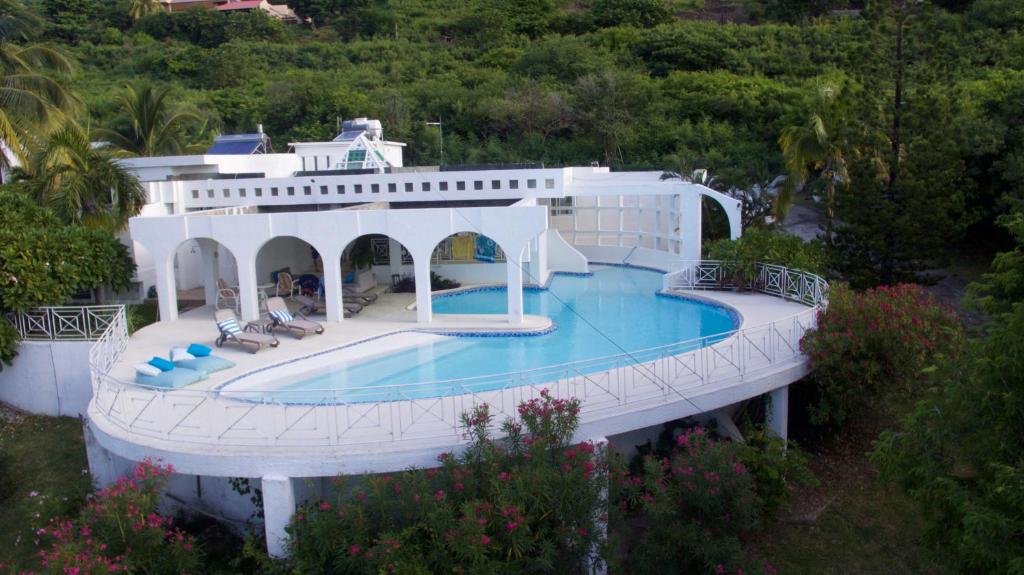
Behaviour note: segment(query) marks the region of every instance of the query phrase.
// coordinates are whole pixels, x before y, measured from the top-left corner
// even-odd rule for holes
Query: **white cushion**
[[[276,318],[279,322],[284,323],[288,323],[294,320],[294,318],[289,311],[285,310],[276,310],[271,312],[271,315]]]
[[[170,360],[173,362],[195,359],[194,355],[189,353],[183,348],[173,348],[170,353]]]
[[[135,364],[134,368],[136,372],[143,375],[152,376],[159,376],[162,372],[160,369],[148,363]]]
[[[230,318],[217,322],[217,324],[221,330],[226,332],[230,334],[238,334],[242,332],[242,330],[235,318]]]

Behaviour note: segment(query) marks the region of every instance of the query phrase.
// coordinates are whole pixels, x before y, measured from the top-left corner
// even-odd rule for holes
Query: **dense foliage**
[[[59,305],[81,290],[90,290],[106,285],[116,290],[126,288],[135,268],[125,246],[106,230],[75,224],[64,224],[50,211],[37,205],[26,193],[4,189],[0,194],[0,311],[25,310],[36,306]],[[16,333],[6,321],[0,321],[0,359],[8,363],[14,358],[17,340]]]
[[[827,252],[819,241],[807,243],[795,236],[762,229],[749,229],[737,240],[724,239],[713,242],[705,246],[705,255],[708,259],[721,261],[729,266],[736,276],[733,280],[739,285],[744,285],[755,277],[757,263],[767,263],[784,266],[790,269],[804,271],[824,275],[827,264]]]
[[[833,284],[827,311],[819,313],[817,329],[809,330],[800,342],[801,348],[808,356],[811,370],[809,385],[814,386],[814,400],[809,404],[811,422],[818,425],[838,428],[868,407],[882,409],[888,400],[912,397],[918,390],[920,373],[938,357],[948,352],[960,338],[960,322],[951,310],[937,303],[917,285],[901,284],[893,287],[884,286],[861,293]]]
[[[900,484],[920,504],[929,520],[929,535],[963,573],[1012,573],[1024,570],[1024,545],[1019,536],[1024,527],[1024,409],[1024,306],[1021,302],[1018,279],[1024,271],[1018,249],[998,255],[992,271],[975,289],[984,295],[983,306],[999,318],[982,340],[966,340],[927,373],[924,397],[894,430],[883,434],[872,453],[885,478]],[[1020,239],[1019,214],[1015,214],[1007,223],[1014,227],[1014,235]]]

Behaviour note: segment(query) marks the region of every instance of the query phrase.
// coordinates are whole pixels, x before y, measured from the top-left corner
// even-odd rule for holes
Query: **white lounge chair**
[[[259,333],[252,333],[244,331],[238,321],[233,310],[227,309],[222,309],[215,312],[215,318],[220,335],[215,342],[216,347],[221,347],[228,342],[236,343],[244,348],[251,348],[252,353],[256,353],[265,345],[276,348],[279,344],[278,339],[272,335]]]
[[[310,333],[320,334],[324,332],[324,326],[318,322],[312,321],[305,317],[302,313],[298,313],[296,317],[289,311],[285,302],[281,297],[272,297],[267,299],[267,305],[270,317],[274,323],[274,327],[286,327],[295,337],[301,338]]]

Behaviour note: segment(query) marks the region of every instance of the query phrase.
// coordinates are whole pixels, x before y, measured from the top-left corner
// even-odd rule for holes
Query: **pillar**
[[[702,253],[701,239],[702,235],[702,220],[701,195],[697,190],[687,189],[680,193],[680,258],[687,260],[700,260]]]
[[[326,306],[327,321],[336,322],[344,321],[343,292],[343,277],[341,271],[341,254],[338,252],[329,254],[321,252],[321,257],[324,264],[324,295]]]
[[[430,323],[432,319],[431,285],[430,278],[430,252],[423,254],[417,254],[414,258],[414,265],[416,296],[417,322],[421,323]]]
[[[716,431],[720,436],[729,438],[740,443],[746,442],[741,431],[735,423],[732,416],[736,406],[728,406],[709,413],[716,423]]]
[[[178,319],[177,292],[175,282],[174,267],[175,249],[167,253],[153,253],[153,258],[156,276],[156,287],[160,317],[160,321],[173,321]]]
[[[770,403],[767,415],[767,423],[770,430],[775,436],[784,440],[788,440],[788,409],[789,391],[788,386],[784,386],[770,392],[769,397]]]
[[[394,239],[389,237],[388,239],[389,253],[389,275],[388,282],[392,281],[391,280],[390,276],[395,275],[401,275],[402,271],[402,261],[401,252],[402,248],[401,243]]]
[[[263,498],[265,530],[268,554],[272,557],[279,558],[287,556],[287,534],[286,529],[296,509],[295,492],[290,478],[285,476],[264,476],[261,482]]]
[[[218,246],[216,242],[205,239],[199,239],[198,242],[200,248],[202,260],[202,267],[201,271],[204,288],[205,302],[208,305],[216,305],[217,301],[219,272],[218,269]]]
[[[523,305],[523,290],[522,271],[519,260],[519,255],[514,256],[506,251],[507,263],[506,262],[507,272],[508,322],[515,325],[522,324],[524,320]],[[523,249],[517,249],[515,253],[520,255]]]
[[[260,316],[257,282],[255,267],[255,254],[238,254],[236,261],[238,266],[239,292],[239,304],[241,312],[241,320],[245,322],[257,320]]]

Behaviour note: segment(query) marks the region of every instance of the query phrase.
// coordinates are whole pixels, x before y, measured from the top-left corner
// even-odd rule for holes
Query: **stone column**
[[[255,254],[239,254],[236,258],[238,268],[239,290],[239,304],[241,312],[241,321],[247,322],[259,319],[260,313],[255,266]]]
[[[290,478],[285,476],[264,476],[262,482],[265,529],[268,553],[271,557],[280,558],[287,555],[287,536],[286,529],[296,509],[295,492]]]
[[[176,252],[172,249],[169,253],[152,253],[156,277],[156,287],[160,317],[160,321],[173,321],[178,319],[177,292],[175,283],[174,262]]]
[[[205,301],[207,305],[216,305],[218,292],[218,280],[219,276],[218,265],[218,243],[207,239],[197,239],[200,248],[202,259],[202,276],[204,288]]]
[[[508,322],[515,325],[522,324],[524,320],[523,305],[523,290],[522,271],[520,263],[520,257],[522,252],[522,248],[514,250],[515,255],[506,252],[508,311]]]
[[[430,323],[432,320],[432,308],[430,274],[430,252],[417,254],[414,258],[416,297],[417,321],[420,323]]]
[[[770,403],[767,418],[767,422],[770,430],[774,435],[784,440],[788,440],[788,409],[789,391],[788,386],[784,386],[769,392]]]
[[[326,306],[327,321],[340,322],[344,320],[343,292],[342,285],[343,279],[341,271],[341,253],[321,253],[324,270],[324,295]]]

